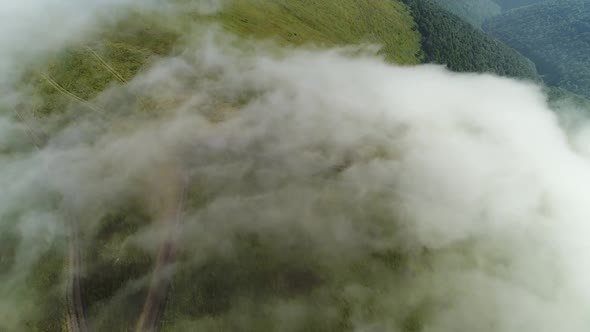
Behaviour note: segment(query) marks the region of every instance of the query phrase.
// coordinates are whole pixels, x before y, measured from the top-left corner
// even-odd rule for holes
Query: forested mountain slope
[[[480,28],[483,23],[490,18],[499,15],[504,11],[510,10],[516,8],[543,2],[547,0],[432,0],[438,5],[461,18],[475,27]]]
[[[422,48],[427,62],[445,64],[452,70],[460,72],[490,72],[505,76],[518,77],[533,79],[537,79],[536,69],[533,63],[513,49],[493,38],[478,30],[451,13],[445,11],[429,0],[404,0],[410,7],[420,33],[422,37]]]
[[[543,75],[546,82],[551,85],[561,87],[579,94],[590,96],[590,0],[561,0],[559,1],[550,1],[513,10],[490,20],[484,27],[492,35],[500,39],[524,54],[535,62],[539,71]]]
[[[501,6],[503,10],[509,10],[515,8],[526,6],[539,3],[546,1],[547,0],[495,0],[495,2]]]
[[[501,13],[501,8],[497,3],[492,0],[434,0],[434,2],[443,8],[456,15],[474,26],[479,28],[485,20]]]

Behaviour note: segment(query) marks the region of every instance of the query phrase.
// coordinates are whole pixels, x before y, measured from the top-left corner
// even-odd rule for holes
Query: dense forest
[[[490,18],[499,15],[504,11],[505,11],[542,2],[547,0],[432,0],[438,5],[450,12],[458,16],[475,27],[480,28],[485,21]]]
[[[220,22],[228,29],[241,35],[252,35],[258,37],[280,37],[279,41],[291,44],[315,43],[328,44],[345,44],[366,41],[383,45],[382,53],[388,60],[403,64],[411,64],[420,60],[423,62],[445,64],[452,70],[462,72],[490,72],[513,77],[538,78],[533,64],[517,52],[487,35],[467,22],[477,26],[486,18],[500,13],[500,7],[491,0],[435,0],[436,3],[429,1],[394,1],[372,0],[366,2],[346,1],[324,1],[320,3],[301,1],[250,1],[236,0],[219,15]],[[452,13],[463,12],[462,19]],[[410,16],[404,2],[410,8],[412,16]],[[416,59],[414,55],[421,55],[421,59]]]
[[[461,18],[474,26],[479,28],[485,20],[501,13],[501,8],[497,3],[492,0],[434,0],[434,2],[443,8]]]
[[[560,1],[550,1],[513,10],[492,19],[484,25],[486,31],[519,51],[534,61],[539,71],[549,85],[560,87],[585,96],[590,96],[590,0],[564,0]]]
[[[509,10],[515,8],[526,6],[534,4],[540,3],[547,0],[495,0],[495,2],[501,6],[503,10]]]
[[[422,37],[422,48],[426,62],[445,64],[453,71],[462,72],[489,72],[504,76],[525,78],[537,80],[538,76],[534,64],[512,48],[478,30],[462,20],[457,16],[443,10],[431,1],[417,0],[403,0],[410,7],[418,29]]]

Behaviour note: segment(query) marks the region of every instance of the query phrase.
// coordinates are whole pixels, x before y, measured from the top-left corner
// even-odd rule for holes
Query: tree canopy
[[[535,66],[532,62],[510,47],[478,30],[462,20],[457,16],[441,9],[434,3],[428,0],[403,0],[411,9],[417,27],[422,37],[422,48],[425,62],[444,64],[451,70],[459,72],[488,72],[504,76],[525,78],[537,80],[538,77]]]
[[[549,85],[560,87],[585,96],[590,96],[590,0],[561,0],[559,1],[547,1],[540,4],[515,9],[492,19],[484,25],[486,31],[524,54],[535,62],[539,71]]]

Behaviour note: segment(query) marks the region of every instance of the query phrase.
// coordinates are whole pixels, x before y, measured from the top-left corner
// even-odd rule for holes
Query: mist
[[[541,87],[533,83],[480,74],[457,74],[435,65],[404,67],[385,63],[372,47],[321,49],[314,47],[287,48],[270,42],[243,41],[214,26],[189,30],[173,55],[152,60],[127,83],[112,83],[90,101],[93,109],[72,103],[56,114],[21,117],[38,97],[21,79],[31,62],[40,63],[116,21],[112,13],[139,9],[136,1],[31,1],[0,4],[0,17],[18,15],[1,22],[0,44],[0,75],[6,83],[0,102],[0,331],[61,330],[68,315],[68,243],[79,237],[82,262],[75,274],[81,276],[87,323],[94,331],[129,330],[142,325],[149,286],[162,278],[171,281],[160,321],[162,331],[533,331],[587,331],[590,305],[588,223],[590,216],[590,140],[584,118],[567,127],[548,103]],[[220,8],[219,2],[196,2],[198,8],[207,14]],[[155,270],[165,246],[174,248],[161,270]],[[64,17],[69,20],[47,39],[45,30]],[[96,9],[105,16],[94,20]]]

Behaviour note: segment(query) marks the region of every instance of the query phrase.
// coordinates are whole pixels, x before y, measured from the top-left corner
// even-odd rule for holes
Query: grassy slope
[[[419,64],[420,34],[412,29],[414,24],[407,8],[396,1],[384,0],[331,0],[319,1],[295,0],[287,1],[267,0],[251,1],[237,0],[221,13],[204,19],[217,21],[229,31],[239,35],[260,38],[272,38],[283,44],[299,45],[309,43],[328,46],[354,44],[365,42],[384,44],[383,54],[389,61],[405,64]],[[122,84],[131,79],[148,63],[159,56],[170,54],[181,37],[175,26],[140,15],[133,15],[126,20],[83,43],[73,45],[62,53],[32,69],[26,76],[23,83],[31,86],[36,97],[20,108],[19,116],[40,118],[65,111],[69,107],[73,107],[74,112],[89,112],[93,107],[100,111],[106,105],[97,105],[93,98],[112,84]],[[103,330],[127,330],[134,324],[137,313],[128,313],[129,319],[109,319],[98,322],[93,319],[99,312],[112,318],[118,317],[114,312],[102,312],[103,301],[136,277],[130,270],[150,271],[149,258],[122,245],[125,232],[116,231],[106,237],[87,241],[97,247],[85,249],[85,255],[92,258],[93,265],[84,283],[91,288],[87,296],[91,324]],[[54,307],[57,311],[39,315],[34,321],[27,322],[26,331],[57,331],[63,328],[63,306],[55,306],[60,294],[52,293],[36,299],[41,309]],[[35,270],[43,272],[31,276],[38,285],[50,279],[56,284],[55,273],[64,269],[63,250],[50,253],[38,261]],[[125,298],[120,298],[113,308],[128,307],[134,310],[140,307],[143,297],[134,293]],[[116,258],[110,252],[130,253],[124,263],[117,263]],[[111,271],[109,275],[93,274],[94,269],[108,267]],[[1,255],[0,263],[8,262],[12,258]],[[76,98],[94,103],[86,106]],[[109,220],[104,220],[103,225],[109,225]]]
[[[419,63],[420,34],[412,28],[415,24],[406,7],[398,1],[384,0],[237,0],[221,13],[209,18],[219,22],[228,30],[242,36],[274,39],[283,44],[297,45],[312,43],[329,46],[370,42],[384,45],[383,54],[389,61],[405,64]],[[40,116],[62,111],[70,105],[80,104],[58,90],[40,74],[45,74],[66,90],[85,100],[90,100],[111,84],[122,84],[133,77],[152,58],[170,53],[179,37],[173,28],[145,17],[134,16],[95,38],[90,42],[74,46],[28,76],[39,98],[29,108],[31,115]],[[210,310],[224,310],[224,299],[239,293],[240,289],[264,289],[266,285],[258,285],[259,281],[280,273],[275,270],[287,257],[264,257],[263,261],[268,262],[259,278],[244,278],[234,273],[238,270],[247,275],[260,269],[260,265],[250,266],[251,260],[230,261],[217,263],[213,273],[194,280],[193,274],[200,271],[180,271],[174,281],[172,299],[165,317],[173,327],[177,317],[203,314]],[[89,242],[94,247],[86,249],[86,255],[93,258],[95,269],[105,268],[112,272],[107,275],[93,274],[93,268],[84,283],[92,289],[87,295],[91,316],[100,310],[100,301],[122,288],[139,271],[150,270],[150,258],[123,245],[124,230],[114,230],[104,234]],[[137,313],[126,312],[127,316],[105,311],[106,316],[113,318],[93,325],[105,330],[126,330],[134,324]],[[38,265],[37,271],[48,271],[39,273],[37,283],[42,284],[47,280],[57,283],[54,274],[64,266],[58,257],[45,257]],[[53,313],[53,317],[45,317],[27,327],[31,331],[56,331],[61,320],[60,313]],[[114,217],[103,220],[102,226],[106,229],[116,221],[124,223],[126,227],[133,227],[132,214],[113,211]],[[118,309],[125,307],[132,311],[138,309],[143,298],[134,293],[120,300],[113,308]],[[338,320],[326,323],[326,330],[346,330]],[[256,249],[247,246],[244,250],[246,257],[258,257],[248,252]],[[123,253],[124,263],[117,262],[114,252]],[[99,60],[107,62],[117,74],[113,74]],[[0,256],[0,264],[9,261],[10,257]],[[261,251],[263,255],[272,255],[273,251]],[[217,275],[228,275],[224,280],[217,279]],[[189,306],[195,302],[201,306]],[[192,284],[193,288],[183,286]],[[296,274],[302,271],[291,271]],[[219,286],[222,292],[220,299]],[[47,299],[55,300],[48,295]]]
[[[271,37],[285,43],[298,45],[310,42],[331,45],[356,44],[360,42],[378,43],[384,46],[383,53],[388,60],[403,64],[415,64],[419,62],[417,55],[420,50],[420,35],[412,29],[413,21],[406,7],[398,1],[370,0],[309,1],[269,0],[237,0],[218,16],[224,27],[239,34],[266,38]]]
[[[130,18],[86,43],[74,45],[45,64],[31,72],[27,78],[33,86],[40,98],[31,107],[32,115],[39,116],[62,111],[73,102],[77,104],[72,96],[67,96],[54,85],[59,85],[72,94],[84,100],[90,100],[113,83],[123,83],[131,78],[151,59],[156,56],[168,54],[179,37],[173,29],[168,28],[162,24],[145,17],[134,15]],[[112,72],[100,61],[105,62],[112,68]]]
[[[197,19],[217,21],[229,31],[241,36],[273,39],[283,44],[300,45],[309,43],[328,46],[367,43],[383,44],[382,54],[389,61],[402,64],[419,64],[420,44],[420,34],[412,29],[414,23],[407,8],[398,1],[382,0],[333,0],[327,1],[289,0],[235,0],[225,7],[222,12],[211,17],[198,17]],[[176,28],[135,14],[114,28],[94,38],[92,42],[73,46],[27,77],[40,97],[29,108],[35,116],[61,111],[72,103],[79,104],[73,96],[68,96],[57,90],[61,87],[84,100],[91,99],[111,84],[131,79],[150,58],[169,53],[178,39],[177,27],[179,22],[175,22]],[[109,64],[124,80],[118,77],[102,64],[101,59]],[[186,15],[192,19],[197,15]]]

